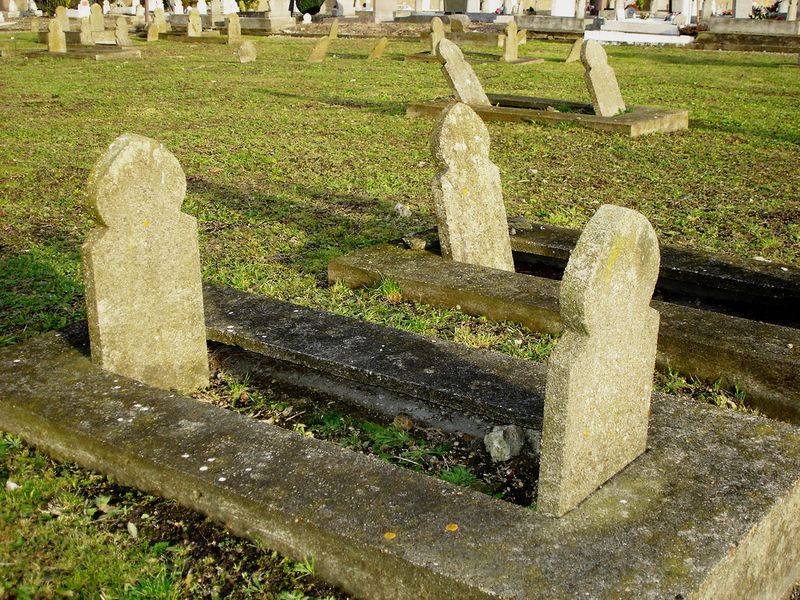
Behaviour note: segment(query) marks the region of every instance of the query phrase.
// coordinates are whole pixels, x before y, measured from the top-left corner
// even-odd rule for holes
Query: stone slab
[[[36,50],[24,54],[29,57],[44,56],[48,56],[58,58],[72,59],[105,60],[117,60],[142,59],[142,54],[140,50],[130,49],[105,48],[101,46],[96,46],[92,47],[70,47],[66,53],[51,53],[47,51]]]
[[[556,17],[545,15],[516,15],[515,20],[518,26],[535,32],[566,32],[583,33],[587,25],[592,24],[592,19],[579,18],[573,17]]]
[[[587,30],[584,35],[586,40],[595,40],[607,44],[655,45],[667,45],[688,46],[694,43],[695,39],[694,36],[686,35],[667,35],[640,33],[630,33],[618,31],[592,30]]]
[[[575,112],[554,112],[543,109],[548,106],[566,106],[574,110],[580,110],[575,107],[587,107],[591,112],[591,106],[564,100],[494,94],[487,94],[494,106],[488,107],[473,106],[472,108],[486,121],[534,122],[541,123],[572,123],[585,127],[605,131],[621,133],[633,137],[660,132],[664,133],[688,129],[689,121],[687,110],[633,106],[628,112],[612,117],[603,117]],[[439,113],[448,105],[449,101],[430,101],[414,103],[407,105],[406,115],[412,117],[438,117]]]
[[[695,40],[694,47],[698,49],[711,50],[786,53],[800,53],[800,36],[784,36],[743,34],[700,32]]]
[[[184,33],[172,32],[160,34],[160,39],[177,42],[192,43],[221,44],[227,44],[228,41],[226,36],[220,35],[220,30],[214,30],[212,31],[203,31],[203,36],[192,37],[188,36]]]
[[[707,22],[709,31],[714,34],[738,34],[755,35],[778,36],[796,36],[800,35],[800,21],[791,21],[772,19],[761,19],[718,17],[711,17]]]
[[[644,599],[683,598],[775,599],[786,593],[797,577],[800,553],[800,431],[791,426],[658,395],[653,397],[649,450],[564,518],[555,519],[407,470],[192,399],[154,389],[98,370],[90,363],[82,336],[50,333],[20,345],[0,349],[0,427],[57,458],[69,460],[114,477],[118,482],[175,500],[226,525],[233,533],[258,541],[296,560],[313,558],[317,575],[355,596],[374,599],[638,597]],[[444,526],[455,523],[458,531],[448,531]]]
[[[800,423],[800,330],[768,324],[654,300],[650,305],[661,313],[657,360],[658,367],[665,370],[668,366],[680,372],[713,382],[720,379],[730,387],[737,385],[747,392],[748,401],[769,415]],[[558,302],[559,282],[535,276],[504,272],[444,260],[433,253],[400,249],[394,246],[381,245],[338,257],[329,264],[328,281],[342,281],[353,287],[376,284],[384,277],[391,277],[400,284],[404,298],[437,306],[452,307],[459,306],[464,312],[500,321],[509,320],[520,323],[535,331],[556,334],[562,331]]]

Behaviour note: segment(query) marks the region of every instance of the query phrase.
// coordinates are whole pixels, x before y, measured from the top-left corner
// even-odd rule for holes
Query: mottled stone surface
[[[528,31],[527,29],[523,29],[518,31],[517,36],[517,42],[518,46],[521,45],[525,45],[527,42],[527,37]]]
[[[451,15],[450,24],[450,29],[451,33],[464,33],[465,29],[464,24],[460,19],[453,19]]]
[[[789,0],[787,16],[786,21],[796,21],[798,18],[798,0]]]
[[[338,17],[332,21],[329,31],[328,37],[333,40],[338,39],[339,23]]]
[[[444,25],[440,17],[432,17],[430,24],[430,33],[431,55],[436,56],[438,52],[438,46],[441,41],[445,39]]]
[[[435,162],[439,171],[432,181],[433,200],[438,226],[443,256],[452,260],[510,271],[514,270],[499,171],[489,158],[490,138],[485,124],[467,104],[455,103],[444,110],[435,128],[432,138],[432,148]]]
[[[579,62],[581,57],[581,49],[584,41],[582,36],[575,40],[567,57],[565,63]]]
[[[228,44],[235,45],[242,43],[242,35],[239,15],[235,13],[232,13],[226,16],[227,22],[227,40]]]
[[[123,17],[118,17],[116,21],[115,32],[114,31],[116,45],[120,47],[128,47],[133,45],[128,34],[128,25],[126,19]]]
[[[148,26],[147,33],[147,42],[153,42],[158,41],[159,37],[159,32],[160,34],[158,23],[153,22]]]
[[[505,426],[496,426],[487,434],[483,438],[484,444],[491,457],[493,462],[504,462],[519,455],[525,442],[525,435],[523,429],[516,425],[507,425]]]
[[[33,33],[39,33],[41,25],[41,18],[37,16],[32,16],[30,24],[30,31]]]
[[[238,56],[240,63],[247,63],[255,61],[257,57],[257,51],[255,46],[253,42],[249,41],[244,41],[239,47],[238,52]]]
[[[797,576],[800,554],[800,432],[795,427],[656,394],[652,404],[650,450],[565,517],[556,520],[502,501],[201,402],[154,389],[100,370],[87,359],[79,338],[52,333],[19,345],[0,349],[0,426],[50,454],[111,475],[120,483],[170,498],[210,516],[239,535],[254,539],[297,560],[313,557],[316,574],[356,597],[373,599],[572,598],[702,599],[781,599]]]
[[[93,37],[93,32],[91,26],[90,19],[91,18],[87,17],[80,20],[80,31],[79,38],[80,44],[86,46],[90,46],[94,44]]]
[[[61,26],[61,30],[64,32],[68,32],[71,31],[70,21],[67,15],[66,8],[65,6],[57,6],[54,15],[54,19],[58,20]]]
[[[542,444],[538,504],[542,513],[560,516],[571,510],[598,487],[642,453],[646,449],[649,410],[660,316],[650,306],[659,268],[659,250],[655,232],[645,217],[633,210],[604,204],[586,226],[570,258],[561,283],[560,304],[565,331],[549,360]]]
[[[368,57],[369,60],[375,60],[381,58],[388,44],[388,38],[382,36],[378,41],[372,49]]]
[[[480,82],[471,66],[464,58],[463,54],[458,46],[449,40],[443,39],[438,46],[438,55],[442,65],[442,72],[448,82],[456,100],[472,106],[491,106],[490,102]]]
[[[514,62],[518,60],[518,49],[517,26],[514,20],[511,20],[505,28],[505,36],[503,50],[503,54],[501,58],[502,62]]]
[[[194,8],[190,9],[187,30],[187,37],[202,37],[202,24],[199,12],[196,8],[192,7]]]
[[[329,37],[326,36],[319,39],[312,50],[306,62],[323,62],[327,54],[331,41]]]
[[[209,384],[196,220],[180,212],[186,188],[185,176],[177,160],[165,147],[148,138],[127,134],[116,139],[92,170],[88,186],[88,207],[100,226],[91,232],[82,250],[87,312],[92,345],[92,361],[104,369],[164,389],[192,390]]]
[[[613,117],[625,111],[626,109],[614,71],[609,65],[606,53],[602,45],[595,40],[585,40],[581,49],[581,60],[585,68],[584,78],[592,100],[592,104],[596,114],[605,117]]]
[[[157,26],[160,33],[168,33],[171,29],[165,18],[164,8],[156,8],[153,12],[153,21]]]
[[[94,32],[100,32],[104,31],[104,20],[103,9],[101,5],[97,3],[93,3],[91,7],[90,12],[90,16],[91,30]]]
[[[48,51],[52,53],[67,53],[65,35],[62,29],[61,22],[57,19],[51,19],[48,24]]]

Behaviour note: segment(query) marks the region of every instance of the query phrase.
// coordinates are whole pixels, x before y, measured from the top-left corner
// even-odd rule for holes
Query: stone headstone
[[[34,33],[38,33],[40,30],[41,22],[40,17],[36,16],[35,16],[31,18],[30,29],[30,31]]]
[[[382,37],[375,45],[371,51],[368,57],[369,60],[373,60],[381,58],[388,44],[388,40],[386,37]]]
[[[385,22],[390,22],[394,21],[394,12],[397,7],[397,3],[396,0],[374,0],[373,17],[374,22],[378,23]]]
[[[338,18],[332,21],[330,28],[328,37],[333,40],[338,39],[339,22]]]
[[[432,137],[434,159],[439,171],[432,181],[433,199],[443,257],[457,261],[514,272],[505,207],[503,201],[499,170],[489,159],[490,140],[488,130],[482,119],[467,105],[459,102],[446,107],[439,118]]]
[[[451,17],[450,24],[450,31],[453,33],[463,33],[465,30],[464,25],[462,21]]]
[[[442,20],[438,17],[432,17],[430,24],[430,29],[431,55],[436,56],[439,43],[445,38],[444,26]]]
[[[257,57],[257,53],[256,48],[253,42],[249,41],[245,41],[239,46],[238,53],[239,63],[247,63],[255,61]]]
[[[90,18],[87,17],[80,20],[80,30],[79,41],[81,45],[88,46],[94,45],[93,32],[91,26]]]
[[[798,0],[789,0],[786,21],[796,21],[798,18]]]
[[[602,45],[594,40],[585,40],[581,49],[581,60],[585,68],[584,78],[591,97],[595,114],[605,117],[612,117],[626,110],[616,78],[615,73],[608,63],[607,55]]]
[[[733,18],[739,18],[746,19],[751,17],[752,11],[753,2],[749,0],[733,0]]]
[[[92,170],[88,186],[89,206],[100,226],[91,232],[82,250],[92,361],[104,369],[160,388],[187,391],[208,385],[208,365],[196,219],[180,212],[186,189],[185,175],[178,161],[164,146],[149,138],[127,134],[116,139]]]
[[[198,0],[196,4],[196,7],[200,15],[203,16],[208,14],[208,5],[205,0]]]
[[[622,207],[603,205],[590,220],[571,255],[561,284],[560,297],[561,316],[566,330],[549,358],[543,426],[539,488],[537,506],[542,513],[554,516],[565,514],[645,450],[659,320],[659,314],[649,307],[659,270],[659,248],[654,229],[643,215]]]
[[[202,24],[199,12],[198,12],[197,8],[192,8],[189,13],[189,16],[187,30],[187,37],[202,37]]]
[[[88,0],[82,0],[78,3],[77,10],[78,18],[81,19],[85,18],[89,18],[91,14],[91,8],[90,4]]]
[[[235,0],[222,0],[222,10],[223,16],[229,14],[238,13],[240,9],[238,5]]]
[[[9,18],[17,18],[19,15],[19,9],[17,5],[15,0],[8,0],[7,14]]]
[[[62,29],[61,21],[57,19],[50,19],[48,26],[48,51],[51,53],[66,53],[66,37]]]
[[[210,6],[210,11],[212,19],[212,23],[215,23],[223,18],[223,8],[221,0],[212,0]]]
[[[570,52],[565,61],[565,63],[569,63],[576,62],[580,61],[581,53],[581,49],[584,41],[582,36],[581,38],[576,39],[571,48]]]
[[[459,47],[451,41],[444,38],[437,47],[439,59],[442,63],[442,72],[449,84],[454,96],[457,101],[473,106],[492,106],[482,86],[473,69],[465,59]]]
[[[505,36],[503,54],[501,58],[502,62],[516,62],[518,59],[518,49],[517,26],[514,20],[511,20],[507,25],[505,31]]]
[[[70,26],[69,18],[67,16],[66,7],[62,6],[58,6],[55,10],[55,19],[58,20],[61,26],[61,32],[67,32],[71,31]]]
[[[242,41],[242,37],[240,19],[239,15],[235,13],[227,15],[227,30],[228,44],[240,44]]]
[[[524,30],[519,30],[517,34],[517,45],[523,45],[527,43],[527,36],[528,30],[526,29],[522,29]]]
[[[90,9],[90,17],[89,15],[91,30],[94,32],[100,32],[104,31],[104,22],[103,9],[101,5],[95,2]]]
[[[159,27],[155,22],[151,22],[147,29],[147,42],[155,42],[159,40]]]
[[[121,16],[117,18],[115,26],[115,42],[117,46],[124,47],[133,46],[128,34],[128,25],[125,17]]]
[[[674,25],[680,28],[686,27],[688,20],[687,16],[683,14],[678,14],[674,19]]]
[[[103,0],[103,13],[104,15],[110,13],[110,4],[109,0]]]
[[[164,10],[163,8],[156,8],[153,13],[153,22],[158,28],[159,34],[163,33],[167,33],[170,29],[169,25],[166,20]]]
[[[306,62],[322,62],[325,58],[327,54],[331,40],[328,36],[326,36],[319,39],[308,58]]]
[[[303,15],[302,20],[303,24],[311,24],[312,20],[312,16],[310,14],[306,13],[304,14]]]
[[[713,5],[712,0],[703,0],[702,5],[701,14],[701,18],[705,20],[705,19],[709,19],[712,15],[712,11]]]

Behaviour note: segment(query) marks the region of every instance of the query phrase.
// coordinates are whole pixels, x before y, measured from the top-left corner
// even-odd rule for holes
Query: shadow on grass
[[[779,129],[769,129],[765,127],[760,127],[755,123],[750,124],[746,127],[730,124],[722,124],[709,120],[692,118],[690,112],[690,129],[695,130],[702,130],[715,131],[732,134],[737,134],[745,136],[756,136],[768,139],[792,144],[800,146],[800,134],[789,133]]]
[[[696,50],[690,51],[683,55],[650,53],[644,56],[638,56],[637,60],[644,58],[653,62],[672,65],[717,66],[722,68],[729,67],[776,68],[791,63],[791,58],[784,58],[781,61],[782,55],[776,55],[775,61],[767,64],[761,62],[757,63],[750,61],[732,61],[729,56],[714,54],[711,52],[718,53],[718,51],[706,51]],[[698,54],[702,52],[707,54]]]
[[[264,89],[260,90],[256,90],[275,97],[295,99],[327,104],[333,106],[366,109],[372,112],[390,115],[401,115],[405,114],[406,106],[404,102],[382,102],[338,97],[314,96],[290,93],[277,90]]]

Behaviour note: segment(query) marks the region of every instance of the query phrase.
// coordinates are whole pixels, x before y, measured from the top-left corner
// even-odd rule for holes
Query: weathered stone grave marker
[[[79,41],[81,45],[88,46],[94,45],[93,33],[90,19],[91,18],[87,17],[80,20],[80,28]]]
[[[384,37],[380,38],[371,51],[368,57],[368,60],[375,60],[381,58],[388,44],[388,38]]]
[[[443,39],[438,46],[438,55],[442,64],[442,71],[452,90],[457,101],[473,106],[492,106],[484,91],[482,86],[471,66],[465,59],[459,47],[449,40]]]
[[[539,488],[537,506],[545,514],[560,516],[571,510],[603,483],[641,454],[646,448],[649,410],[657,342],[659,314],[649,306],[659,271],[659,250],[655,232],[645,217],[633,210],[604,204],[588,223],[571,256],[561,283],[560,304],[565,331],[549,359],[543,428]]]
[[[332,39],[327,36],[324,37],[319,39],[312,50],[306,62],[322,62],[326,56]]]
[[[115,32],[115,41],[117,46],[124,47],[133,46],[128,34],[128,25],[125,17],[119,16],[116,21]]]
[[[59,21],[61,28],[62,32],[67,32],[71,31],[69,18],[67,17],[66,7],[62,6],[57,6],[55,10],[55,19]]]
[[[153,22],[148,26],[147,33],[147,42],[155,42],[159,40],[159,27],[157,23]]]
[[[338,39],[339,23],[338,17],[332,21],[329,31],[328,37],[332,40]]]
[[[564,63],[571,63],[580,61],[581,54],[581,50],[584,41],[582,36],[581,38],[576,39],[572,46],[570,51]]]
[[[104,22],[103,9],[101,5],[97,3],[93,3],[90,9],[90,13],[89,20],[90,18],[91,28],[92,32],[103,32],[105,27]]]
[[[62,29],[61,21],[57,19],[50,19],[48,26],[48,52],[53,53],[67,53],[65,35]]]
[[[518,60],[518,49],[517,26],[514,20],[511,20],[506,27],[505,31],[504,50],[501,59],[504,62],[514,62]]]
[[[227,43],[232,45],[241,43],[242,39],[241,26],[239,15],[235,13],[231,13],[226,17],[228,21],[227,34]]]
[[[464,33],[465,29],[464,24],[461,20],[452,18],[451,14],[450,25],[450,29],[451,33]]]
[[[431,34],[430,36],[431,50],[430,52],[432,56],[436,56],[439,43],[445,38],[444,26],[442,20],[438,17],[432,17],[430,24],[430,30]]]
[[[92,361],[104,369],[164,389],[192,390],[208,385],[208,368],[196,220],[180,211],[186,188],[186,179],[180,164],[164,146],[149,138],[127,134],[115,140],[93,169],[89,182],[89,207],[101,227],[92,231],[82,250]]]
[[[171,27],[167,22],[165,18],[164,8],[156,8],[153,12],[153,23],[157,25],[159,33],[166,33],[170,31]]]
[[[514,267],[498,168],[489,159],[490,140],[488,130],[480,117],[467,104],[455,103],[444,110],[435,128],[432,139],[432,147],[435,161],[440,170],[431,183],[443,256],[454,260],[514,272]]]
[[[245,41],[239,46],[238,53],[239,62],[243,64],[255,61],[257,57],[257,51],[255,46],[253,42],[249,41]]]
[[[592,100],[592,105],[596,114],[605,117],[610,117],[618,115],[626,110],[615,74],[608,62],[607,54],[601,44],[595,40],[586,40],[583,44],[581,50],[581,60],[585,68],[584,78]]]
[[[187,37],[202,37],[202,24],[199,12],[195,7],[190,10],[187,29]]]

